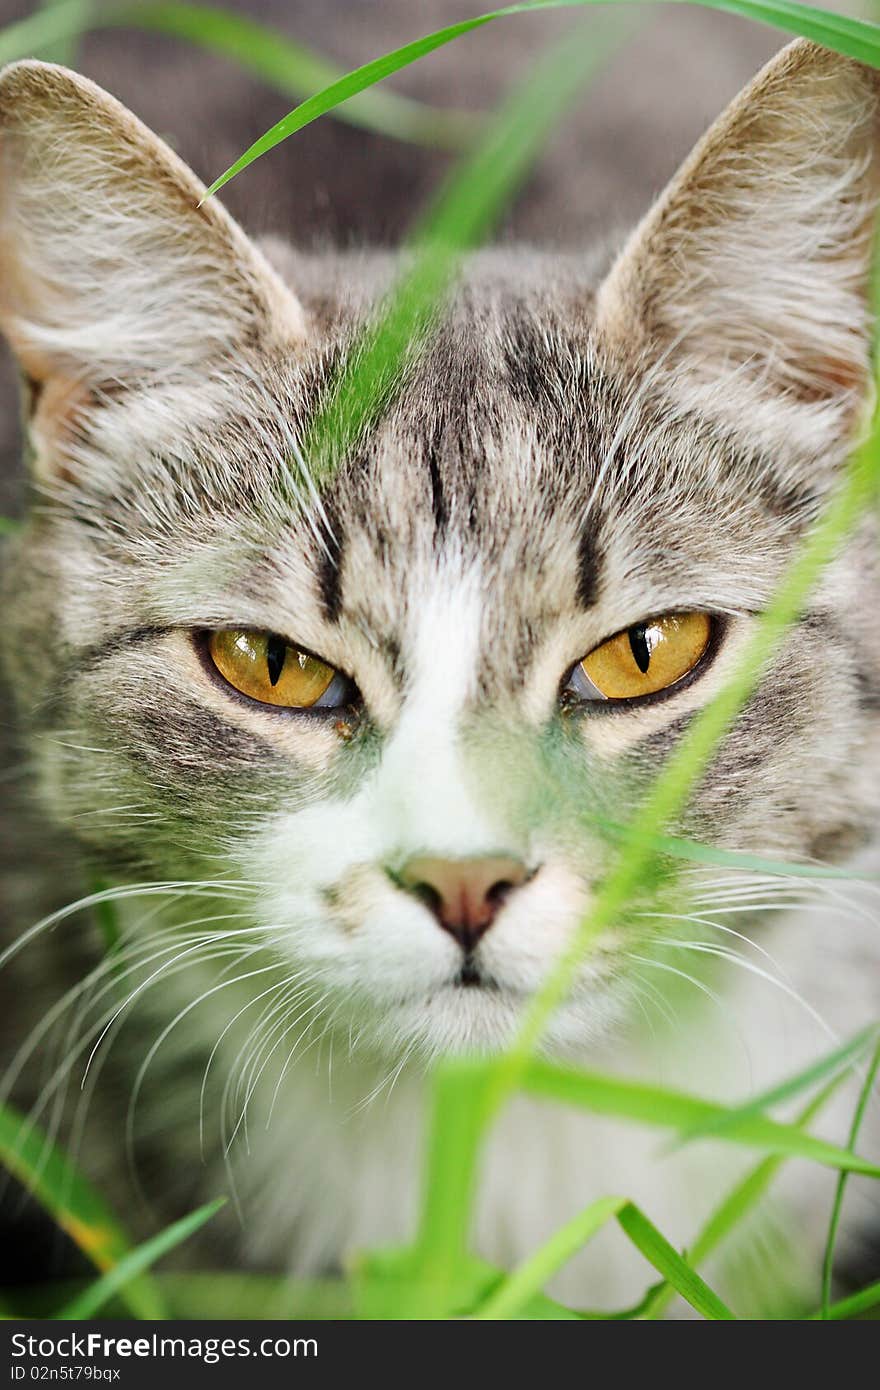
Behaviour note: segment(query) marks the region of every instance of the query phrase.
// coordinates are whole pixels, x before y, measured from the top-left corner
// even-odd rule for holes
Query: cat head
[[[384,254],[310,255],[252,244],[168,148],[91,82],[52,65],[17,63],[0,80],[0,318],[25,377],[35,502],[7,562],[4,662],[33,743],[45,804],[115,878],[243,883],[262,942],[331,1004],[338,1026],[384,1048],[490,1046],[503,1042],[584,915],[615,856],[615,835],[694,717],[735,669],[758,616],[836,481],[869,389],[869,254],[877,191],[878,80],[870,70],[801,42],[786,48],[716,123],[616,257],[488,251],[468,260],[430,344],[376,424],[319,485],[304,451],[310,421],[395,271]],[[863,838],[874,817],[879,645],[874,537],[857,535],[831,568],[675,828],[720,846],[800,859],[828,856]],[[630,1004],[643,946],[659,924],[649,917],[613,924],[594,942],[552,1031],[557,1044],[584,1045]]]

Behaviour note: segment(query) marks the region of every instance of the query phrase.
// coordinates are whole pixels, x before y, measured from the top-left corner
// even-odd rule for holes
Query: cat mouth
[[[495,990],[499,988],[497,982],[484,972],[479,965],[472,957],[468,956],[464,961],[459,971],[452,981],[453,988],[461,988]]]

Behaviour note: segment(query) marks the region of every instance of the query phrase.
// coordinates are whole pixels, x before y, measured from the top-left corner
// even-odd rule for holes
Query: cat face
[[[3,320],[31,386],[34,470],[42,495],[10,563],[6,664],[34,739],[46,803],[115,877],[236,881],[267,950],[289,963],[350,1035],[390,1051],[502,1044],[587,910],[615,855],[615,836],[695,714],[734,670],[753,626],[844,461],[868,366],[867,267],[875,184],[876,79],[858,66],[800,43],[785,51],[717,124],[614,262],[509,251],[478,254],[464,268],[437,333],[379,422],[319,488],[302,453],[310,419],[394,271],[387,256],[309,256],[251,245],[173,156],[106,95],[63,70],[21,63],[1,80]],[[805,859],[860,840],[876,811],[871,781],[880,632],[864,601],[876,578],[874,536],[860,535],[836,561],[675,828],[719,846]],[[557,1045],[583,1047],[627,1009],[645,945],[659,927],[649,899],[595,940],[553,1028]]]

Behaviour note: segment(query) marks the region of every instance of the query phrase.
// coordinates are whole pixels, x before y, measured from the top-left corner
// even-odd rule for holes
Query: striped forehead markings
[[[325,618],[330,622],[337,623],[342,607],[342,572],[346,535],[338,509],[328,502],[324,504],[324,513],[327,523],[321,527],[323,545],[318,555],[316,576],[319,598]]]

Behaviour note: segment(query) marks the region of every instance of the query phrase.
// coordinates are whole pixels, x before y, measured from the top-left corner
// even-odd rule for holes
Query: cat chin
[[[514,1041],[535,995],[490,984],[463,984],[451,979],[448,983],[421,996],[416,995],[387,1007],[367,1007],[356,1023],[359,1045],[371,1048],[388,1058],[433,1061],[446,1054],[480,1053],[490,1055],[508,1048]],[[624,1001],[606,989],[589,990],[560,1007],[544,1034],[544,1051],[562,1057],[579,1058],[608,1036],[625,1014]]]

